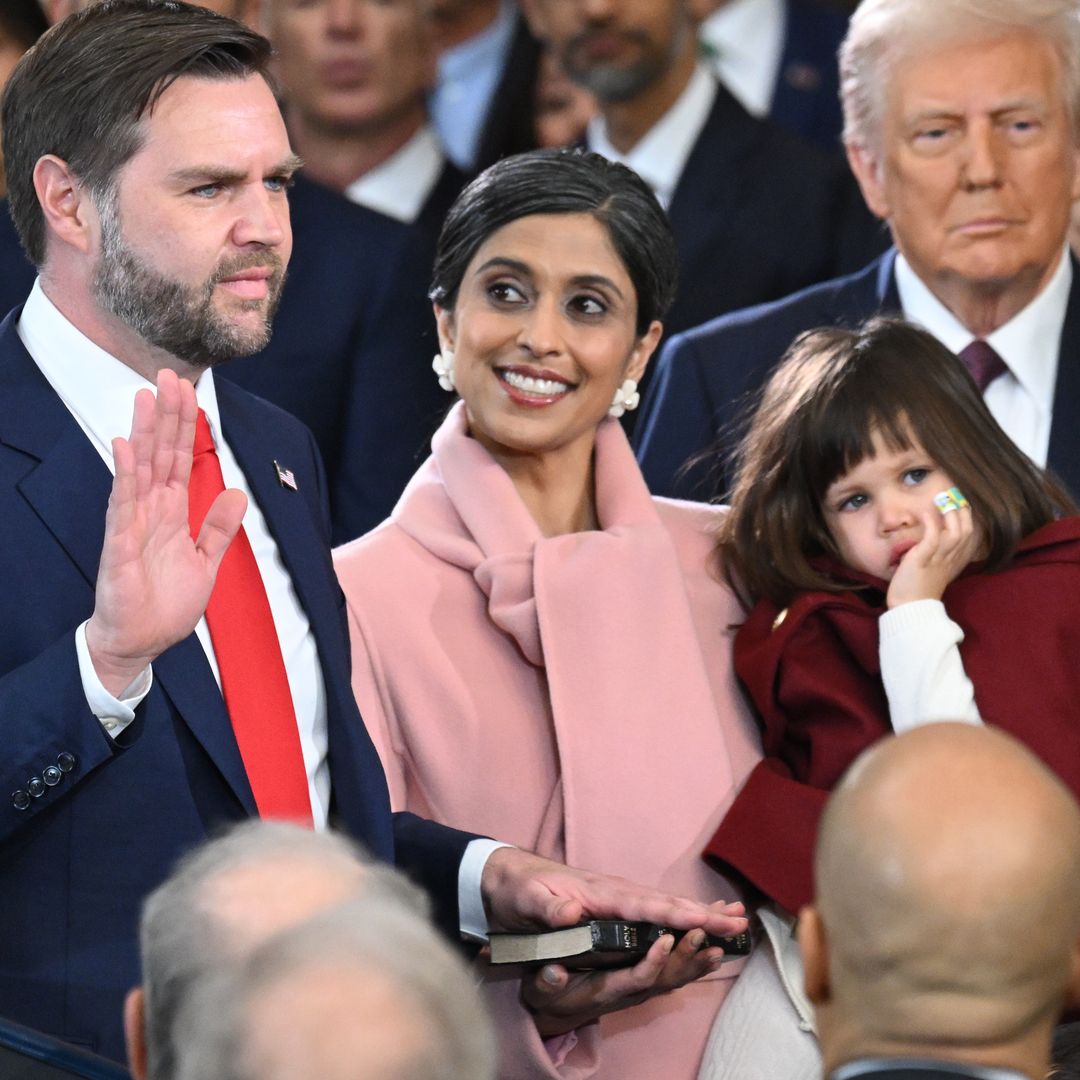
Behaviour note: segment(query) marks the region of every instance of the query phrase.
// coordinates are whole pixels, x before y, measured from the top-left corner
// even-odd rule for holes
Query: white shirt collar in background
[[[608,141],[606,125],[601,115],[594,116],[589,123],[586,140],[589,149],[635,170],[653,190],[662,206],[668,208],[687,161],[712,109],[718,89],[715,77],[706,65],[699,63],[686,88],[674,104],[632,149],[624,156]]]
[[[751,114],[762,118],[769,113],[779,75],[786,30],[786,15],[784,0],[730,0],[705,19],[699,30],[699,36],[708,48],[713,69],[723,83]]]
[[[425,124],[410,140],[390,157],[349,185],[344,194],[351,201],[387,215],[406,224],[414,223],[438,181],[445,163],[445,157],[434,128]]]

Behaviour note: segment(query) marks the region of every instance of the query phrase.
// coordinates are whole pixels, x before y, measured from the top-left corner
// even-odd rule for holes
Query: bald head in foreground
[[[816,901],[801,914],[800,928],[807,992],[815,1006],[827,1076],[842,1080],[866,1076],[905,1078],[912,1058],[934,1065],[917,1077],[985,1077],[987,1068],[1039,1080],[1047,1074],[1052,1030],[1064,1006],[1080,1001],[1080,810],[1068,790],[1023,746],[996,730],[937,723],[879,743],[857,761],[831,799],[821,827],[815,865]]]

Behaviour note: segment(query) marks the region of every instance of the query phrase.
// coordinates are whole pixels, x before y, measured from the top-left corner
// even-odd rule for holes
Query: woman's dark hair
[[[726,575],[748,603],[765,597],[783,607],[799,592],[814,590],[838,591],[848,588],[812,565],[814,555],[840,559],[825,521],[822,504],[828,486],[872,453],[875,432],[891,450],[906,450],[915,439],[971,501],[973,513],[987,540],[987,570],[1000,569],[1012,556],[1019,541],[1031,531],[1076,508],[1067,494],[1014,445],[991,415],[964,365],[929,333],[896,319],[874,319],[858,329],[816,329],[797,338],[764,388],[758,410],[737,454],[731,510],[721,528],[719,547]]]
[[[636,173],[597,154],[578,150],[547,149],[506,157],[484,171],[464,189],[450,209],[440,236],[429,297],[446,310],[453,309],[466,269],[481,245],[498,229],[521,218],[539,214],[589,214],[604,226],[635,288],[637,303],[636,331],[641,336],[653,321],[664,317],[675,296],[678,259],[669,221],[650,190]]]

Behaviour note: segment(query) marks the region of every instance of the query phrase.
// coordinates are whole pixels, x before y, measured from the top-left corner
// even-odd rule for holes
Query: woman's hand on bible
[[[526,977],[522,986],[522,999],[532,1013],[540,1036],[547,1038],[562,1034],[595,1020],[604,1014],[636,1005],[655,995],[670,992],[713,971],[723,959],[723,950],[713,947],[701,948],[705,938],[703,930],[689,931],[677,944],[671,935],[664,935],[652,945],[647,954],[633,967],[613,970],[572,972],[560,965],[549,964]]]

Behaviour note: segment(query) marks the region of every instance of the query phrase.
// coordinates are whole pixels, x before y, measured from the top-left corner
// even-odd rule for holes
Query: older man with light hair
[[[716,476],[715,457],[682,471],[685,461],[745,423],[747,403],[797,334],[819,325],[854,325],[879,312],[900,314],[926,328],[966,361],[994,416],[1027,455],[1056,472],[1075,496],[1080,494],[1080,287],[1067,247],[1071,205],[1080,192],[1077,167],[1080,84],[1080,6],[1076,0],[863,0],[853,17],[840,56],[847,156],[869,207],[890,229],[895,247],[863,270],[760,308],[735,313],[673,338],[661,358],[637,431],[637,452],[652,490],[698,498],[711,492]]]
[[[176,1080],[421,1080],[493,1080],[495,1057],[491,1028],[464,963],[417,913],[404,910],[383,896],[371,896],[326,913],[268,940],[234,969],[198,986],[179,1018],[178,1031],[182,1052]]]
[[[180,861],[175,871],[145,902],[139,930],[143,983],[128,995],[124,1015],[130,1068],[137,1080],[175,1080],[184,1045],[176,1030],[178,1015],[198,985],[239,964],[267,939],[328,909],[355,900],[397,908],[422,921],[430,912],[426,896],[391,866],[373,861],[343,834],[319,833],[286,823],[252,819],[200,847]]]

